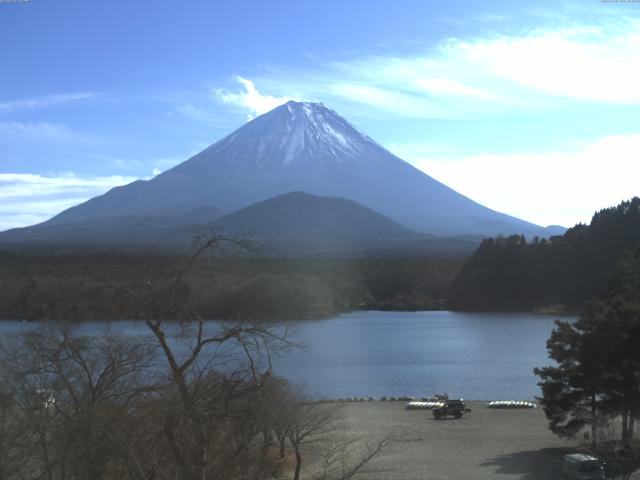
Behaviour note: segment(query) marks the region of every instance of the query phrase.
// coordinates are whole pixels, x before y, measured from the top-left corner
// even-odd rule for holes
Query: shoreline
[[[331,319],[342,315],[357,312],[393,312],[404,313],[437,312],[492,314],[498,314],[502,315],[509,314],[520,315],[527,314],[544,317],[554,316],[561,317],[572,317],[579,316],[580,312],[566,311],[549,311],[539,308],[528,310],[475,310],[455,309],[442,306],[429,308],[427,305],[418,305],[360,305],[353,308],[331,312],[311,313],[305,316],[265,316],[258,320],[254,317],[208,318],[204,321],[247,322],[265,322],[270,323],[297,321],[310,321]],[[70,323],[135,321],[143,322],[144,318],[120,317],[114,317],[108,318],[100,317],[98,318],[86,318],[82,320],[66,320]],[[39,318],[19,319],[0,316],[0,322],[53,322],[58,320],[47,318]],[[164,318],[161,320],[172,321],[172,318]]]

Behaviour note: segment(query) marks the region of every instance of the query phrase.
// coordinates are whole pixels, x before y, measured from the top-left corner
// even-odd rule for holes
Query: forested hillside
[[[463,257],[439,258],[413,257],[409,258],[289,259],[220,257],[199,264],[180,285],[180,294],[188,297],[196,310],[205,318],[260,319],[275,319],[321,317],[360,308],[402,309],[430,309],[443,307],[449,286],[463,262]],[[144,317],[137,301],[128,294],[151,282],[160,291],[169,286],[187,259],[179,256],[108,253],[27,254],[0,252],[0,319],[64,319],[68,320],[105,319],[132,319]]]
[[[579,224],[569,230],[562,236],[552,237],[548,240],[535,238],[529,242],[522,236],[501,237],[484,240],[460,271],[453,283],[450,296],[450,305],[457,309],[500,310],[528,310],[553,306],[554,310],[576,311],[581,309],[585,301],[601,293],[617,264],[625,254],[640,243],[640,198],[636,197],[617,206],[599,211],[593,217],[589,225]]]

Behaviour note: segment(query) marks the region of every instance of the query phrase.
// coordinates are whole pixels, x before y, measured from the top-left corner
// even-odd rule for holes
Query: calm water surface
[[[308,392],[317,397],[408,395],[420,396],[445,392],[452,396],[470,399],[531,399],[540,393],[532,368],[550,364],[546,350],[546,341],[553,327],[554,316],[507,313],[404,312],[359,311],[324,320],[297,322],[289,322],[297,340],[307,344],[307,349],[294,351],[274,360],[274,371],[298,383],[304,384]],[[118,322],[112,327],[132,335],[146,334],[144,325],[137,322]],[[33,325],[20,322],[0,322],[0,335],[29,328]],[[104,322],[88,322],[81,328],[90,333],[102,330]]]
[[[367,311],[341,315],[333,319],[296,324],[297,334],[311,346],[304,352],[294,352],[276,362],[276,370],[296,381],[305,383],[307,390],[322,396],[405,395],[421,396],[444,392],[452,396],[473,399],[531,399],[540,393],[532,368],[550,364],[546,349],[546,343],[556,317],[526,314],[434,312],[383,312]]]

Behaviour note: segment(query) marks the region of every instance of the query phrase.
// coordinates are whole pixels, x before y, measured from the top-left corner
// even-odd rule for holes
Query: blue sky
[[[324,102],[394,153],[466,195],[490,207],[543,225],[587,222],[595,210],[639,194],[640,110],[640,2],[585,0],[579,2],[431,1],[380,2],[295,1],[213,2],[0,0],[0,207],[0,229],[35,223],[116,185],[157,174],[188,158],[252,118],[289,99]]]

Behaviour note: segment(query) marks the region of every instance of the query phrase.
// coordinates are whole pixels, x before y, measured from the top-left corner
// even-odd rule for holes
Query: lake
[[[515,313],[464,313],[444,311],[414,312],[389,312],[363,311],[341,315],[332,319],[296,324],[297,334],[309,343],[309,349],[303,352],[295,352],[276,362],[275,370],[296,381],[305,383],[310,393],[331,397],[354,396],[409,395],[420,396],[445,392],[452,396],[470,399],[531,399],[540,393],[532,368],[550,364],[546,349],[546,343],[556,317]]]
[[[274,361],[275,372],[305,386],[307,392],[315,397],[332,398],[351,396],[394,396],[407,395],[422,396],[445,392],[454,397],[482,400],[499,399],[532,399],[540,393],[532,368],[550,364],[546,350],[546,342],[553,327],[554,316],[513,313],[465,313],[445,311],[403,312],[358,311],[327,319],[310,321],[288,322],[298,340],[308,345],[304,350],[296,350]],[[146,333],[144,325],[138,322],[114,322],[115,328],[131,335]],[[33,326],[24,322],[0,321],[0,334],[19,331]],[[81,328],[88,332],[99,332],[105,324],[100,322],[88,322]]]

